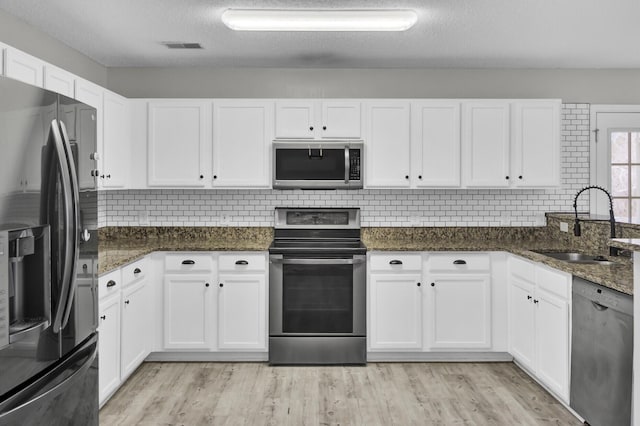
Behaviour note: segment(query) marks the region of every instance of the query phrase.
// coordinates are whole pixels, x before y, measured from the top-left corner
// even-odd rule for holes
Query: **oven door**
[[[366,336],[366,255],[357,255],[324,257],[311,257],[271,255],[269,291],[270,303],[270,336]]]

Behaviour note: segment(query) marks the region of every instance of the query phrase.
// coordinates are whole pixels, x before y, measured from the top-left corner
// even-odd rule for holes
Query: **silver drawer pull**
[[[239,260],[234,263],[237,265],[248,265],[248,261],[244,260]]]
[[[467,262],[465,260],[457,259],[459,260],[454,260],[453,263],[455,265],[465,265]]]

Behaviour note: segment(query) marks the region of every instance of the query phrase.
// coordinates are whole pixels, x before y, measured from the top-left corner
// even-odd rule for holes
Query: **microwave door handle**
[[[63,203],[62,212],[64,219],[64,247],[60,255],[64,256],[63,261],[62,279],[59,291],[60,291],[53,324],[53,332],[57,334],[62,327],[64,312],[69,293],[73,251],[71,244],[74,236],[72,223],[73,209],[71,205],[71,188],[70,175],[64,147],[58,124],[56,119],[51,121],[50,134],[54,142],[56,157],[58,161],[58,167],[60,171],[60,178],[61,182]],[[55,223],[50,223],[51,226],[55,226]],[[49,196],[55,196],[53,193]]]
[[[68,165],[71,184],[71,208],[73,216],[72,225],[72,238],[69,242],[73,252],[70,264],[70,271],[69,290],[66,300],[66,305],[62,324],[62,328],[66,327],[69,319],[77,284],[76,273],[79,253],[80,217],[79,204],[79,183],[76,170],[77,170],[73,153],[64,122],[59,121],[63,144],[66,154]]]
[[[350,169],[350,157],[349,146],[345,146],[345,175],[344,177],[345,181],[345,185],[349,183],[349,178],[350,172],[349,167]]]

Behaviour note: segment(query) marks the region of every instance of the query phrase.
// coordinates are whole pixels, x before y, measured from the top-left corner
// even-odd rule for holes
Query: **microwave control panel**
[[[349,180],[354,180],[356,181],[361,180],[361,149],[349,149],[349,159],[350,163],[349,174]]]

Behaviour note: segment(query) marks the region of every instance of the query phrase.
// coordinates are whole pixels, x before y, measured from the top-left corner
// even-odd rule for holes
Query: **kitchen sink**
[[[615,263],[602,256],[595,256],[577,252],[568,252],[546,251],[537,251],[535,252],[552,258],[570,263],[587,264],[610,265]]]

